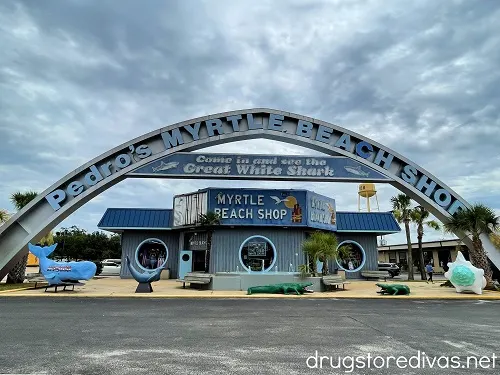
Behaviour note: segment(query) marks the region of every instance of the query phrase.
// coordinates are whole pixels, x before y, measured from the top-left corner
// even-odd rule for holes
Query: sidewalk
[[[377,293],[379,289],[374,281],[354,281],[346,285],[346,290],[340,290],[333,292],[317,292],[303,295],[259,294],[247,295],[245,291],[224,291],[198,290],[187,287],[183,289],[182,284],[173,280],[162,280],[152,283],[154,293],[135,294],[137,282],[131,279],[121,279],[117,277],[104,277],[90,280],[82,287],[75,287],[75,291],[64,291],[60,288],[56,294],[53,288],[46,292],[42,289],[30,289],[7,291],[0,291],[0,297],[125,297],[150,298],[344,298],[359,299],[374,298],[389,299],[393,298],[400,299],[465,299],[500,300],[500,292],[484,291],[482,295],[456,293],[454,288],[440,287],[441,281],[430,284],[419,281],[412,282],[402,281],[388,281],[387,284],[394,284],[401,283],[409,286],[411,290],[410,296],[395,296],[381,295]]]

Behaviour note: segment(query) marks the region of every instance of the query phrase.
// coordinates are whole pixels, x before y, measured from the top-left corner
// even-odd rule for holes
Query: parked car
[[[388,271],[389,274],[392,278],[399,275],[401,271],[398,265],[394,263],[383,263],[379,262],[378,265],[378,270],[381,271]]]
[[[106,259],[102,261],[105,262],[110,262],[115,263],[119,265],[121,265],[122,260],[120,259]]]
[[[104,260],[102,263],[102,270],[100,274],[100,276],[119,276],[120,274],[121,268],[121,264],[108,260]]]

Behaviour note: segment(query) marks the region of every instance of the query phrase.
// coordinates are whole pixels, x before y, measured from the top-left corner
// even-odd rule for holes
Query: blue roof
[[[131,229],[172,229],[172,209],[147,209],[125,208],[108,208],[97,226],[102,229],[116,230]]]
[[[369,232],[382,234],[386,234],[399,232],[402,230],[391,212],[337,212],[337,232]]]
[[[125,208],[108,208],[98,225],[98,228],[113,231],[130,229],[162,229],[160,230],[172,229],[172,209],[147,209]],[[398,233],[401,229],[391,212],[340,212],[337,212],[337,232],[364,232],[381,234]]]

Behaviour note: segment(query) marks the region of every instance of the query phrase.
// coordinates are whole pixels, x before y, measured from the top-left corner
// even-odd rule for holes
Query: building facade
[[[333,233],[338,237],[339,245],[350,245],[350,257],[329,262],[330,271],[345,270],[347,278],[359,278],[361,270],[378,270],[377,236],[400,232],[400,227],[390,212],[363,213],[336,211],[336,200],[307,190],[243,189],[209,188],[190,193],[174,196],[173,209],[139,209],[109,208],[97,226],[101,229],[121,234],[122,261],[127,255],[138,269],[148,269],[157,267],[163,264],[169,269],[170,278],[182,278],[188,272],[273,274],[298,272],[299,266],[309,261],[302,250],[302,244],[312,232],[319,230]],[[221,220],[218,224],[210,226],[200,225],[200,217],[209,213],[216,213]],[[121,277],[126,278],[131,277],[127,268],[122,266]],[[211,251],[207,252],[210,243]]]
[[[468,248],[462,242],[456,239],[451,240],[431,241],[422,243],[422,248],[424,259],[424,264],[432,263],[435,273],[443,273],[447,271],[447,263],[455,261],[458,251],[461,251],[468,260]],[[408,247],[406,243],[403,244],[380,246],[378,248],[378,256],[379,262],[385,262],[396,263],[404,270],[408,270]],[[414,272],[418,272],[420,259],[419,254],[418,243],[412,243],[412,251]]]

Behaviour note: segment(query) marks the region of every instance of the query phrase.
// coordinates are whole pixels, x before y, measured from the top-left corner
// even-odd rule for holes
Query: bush
[[[300,273],[300,277],[301,279],[305,279],[306,277],[310,276],[309,269],[308,265],[304,264],[302,264],[298,266],[298,269]]]

